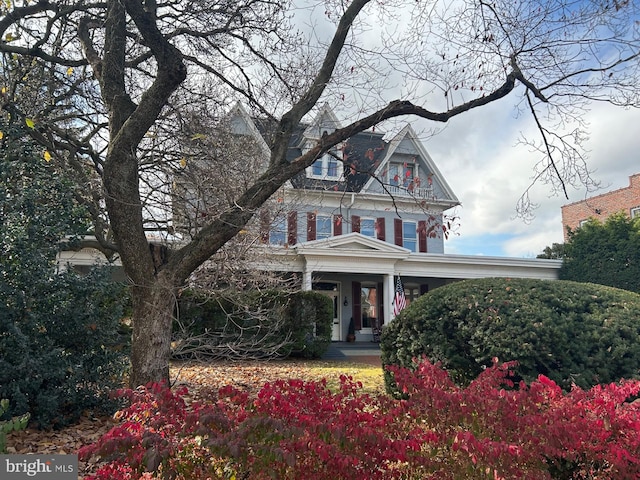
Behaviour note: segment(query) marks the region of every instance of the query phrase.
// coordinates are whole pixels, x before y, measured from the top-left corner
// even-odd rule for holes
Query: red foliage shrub
[[[628,401],[640,392],[640,381],[628,381],[565,393],[544,375],[530,385],[513,385],[509,378],[511,364],[493,364],[466,388],[457,388],[440,367],[422,360],[414,371],[393,366],[390,370],[406,398],[399,401],[385,395],[369,396],[350,378],[343,376],[339,392],[331,392],[324,382],[279,381],[265,385],[254,399],[228,386],[209,402],[185,404],[185,390],[172,391],[160,385],[149,385],[146,389],[123,391],[132,404],[117,414],[121,422],[97,443],[80,451],[83,458],[96,454],[109,461],[92,479],[117,480],[148,478],[197,479],[216,478],[340,479],[463,478],[516,479],[631,479],[640,477],[640,405]]]

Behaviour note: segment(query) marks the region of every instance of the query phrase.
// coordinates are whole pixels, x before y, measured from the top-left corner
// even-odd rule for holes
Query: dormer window
[[[315,161],[311,166],[307,168],[307,177],[312,178],[326,180],[340,180],[343,174],[343,164],[334,155],[327,153]]]

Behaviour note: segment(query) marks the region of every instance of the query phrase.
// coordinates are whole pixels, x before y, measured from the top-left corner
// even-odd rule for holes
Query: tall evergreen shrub
[[[561,279],[602,284],[640,293],[640,218],[631,219],[624,212],[610,216],[603,224],[593,218],[577,230],[569,232],[569,239],[564,248],[565,253],[560,275]]]
[[[57,272],[55,261],[60,239],[84,233],[87,228],[86,211],[75,201],[71,185],[52,164],[43,157],[43,151],[28,141],[21,129],[6,125],[0,125],[3,134],[0,144],[0,397],[10,401],[5,418],[30,412],[32,421],[41,427],[60,426],[76,418],[86,409],[100,408],[108,406],[108,391],[120,385],[125,366],[126,352],[116,348],[126,341],[120,334],[123,307],[126,297],[121,286],[112,283],[107,270],[96,270],[84,278],[71,271]]]

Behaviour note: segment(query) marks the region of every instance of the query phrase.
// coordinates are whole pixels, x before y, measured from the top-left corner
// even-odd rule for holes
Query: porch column
[[[384,279],[383,290],[384,300],[385,298],[384,305],[385,310],[384,315],[385,319],[393,320],[393,315],[394,289],[394,277],[393,273],[385,275]]]
[[[303,276],[302,289],[304,291],[311,291],[312,289],[312,272],[309,270],[305,269],[303,272]]]

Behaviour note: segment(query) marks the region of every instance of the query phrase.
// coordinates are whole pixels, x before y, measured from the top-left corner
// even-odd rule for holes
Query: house
[[[257,268],[297,275],[304,290],[314,290],[331,297],[334,306],[332,340],[345,341],[352,322],[358,341],[372,341],[382,325],[393,319],[393,305],[398,278],[402,282],[407,305],[431,289],[462,279],[489,277],[556,279],[561,262],[553,260],[450,255],[444,253],[444,240],[455,221],[446,213],[461,203],[411,126],[407,125],[390,138],[377,131],[362,131],[318,159],[303,172],[286,183],[274,197],[273,202],[256,215],[253,229],[259,231],[255,264]],[[208,208],[218,208],[207,204],[206,188],[215,188],[211,181],[202,182],[204,165],[193,165],[192,174],[174,178],[179,205],[174,206],[174,224],[177,232],[187,234],[198,227],[198,218],[206,217]],[[259,164],[268,158],[269,123],[252,118],[239,103],[230,111],[228,126],[230,137],[242,142],[251,152],[252,170],[259,171]],[[340,122],[328,106],[324,106],[309,123],[300,126],[292,140],[288,154],[292,160],[309,149],[324,133],[340,127]],[[82,252],[70,252],[76,264],[81,261]]]
[[[381,132],[367,131],[357,134],[321,158],[285,185],[279,193],[274,214],[263,212],[258,220],[264,250],[261,267],[293,272],[301,276],[303,289],[318,291],[332,298],[334,306],[333,341],[345,340],[352,319],[358,341],[370,341],[381,326],[392,319],[397,277],[401,279],[408,304],[429,290],[460,279],[490,277],[555,279],[561,263],[555,260],[523,259],[454,255],[444,254],[444,240],[453,221],[446,212],[461,203],[411,126],[409,123],[389,140]],[[326,104],[309,123],[300,127],[289,148],[289,158],[296,158],[314,144],[322,134],[340,128],[340,122]],[[234,133],[253,136],[256,144],[268,137],[268,127],[250,117],[239,104],[230,112]]]
[[[629,186],[615,190],[577,202],[562,206],[562,219],[564,234],[564,241],[568,241],[568,228],[575,230],[591,218],[604,222],[610,215],[620,212],[624,212],[632,218],[640,217],[640,173],[629,176]]]

